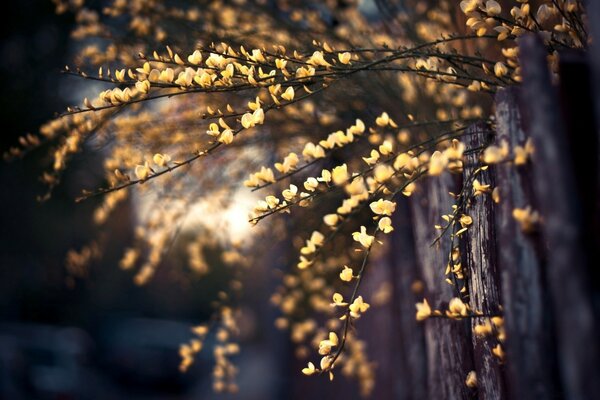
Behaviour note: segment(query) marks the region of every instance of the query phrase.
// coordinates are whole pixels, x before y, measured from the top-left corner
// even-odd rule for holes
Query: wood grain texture
[[[500,294],[496,260],[495,221],[494,215],[495,207],[490,195],[481,195],[472,199],[467,211],[474,221],[463,238],[464,246],[464,252],[463,257],[468,281],[469,301],[472,310],[480,311],[487,315],[500,315]],[[497,357],[492,354],[492,349],[498,343],[494,337],[479,337],[472,334],[473,351],[478,384],[477,386],[478,398],[482,400],[500,400],[505,398],[505,386],[502,368]],[[465,140],[467,149],[475,149],[485,146],[492,141],[492,133],[484,123],[469,126]],[[465,166],[463,172],[463,181],[468,182],[477,167],[480,151],[465,154]],[[477,173],[476,178],[480,183],[494,187],[493,168]],[[472,328],[485,322],[489,322],[489,318],[473,318],[471,322]]]
[[[438,232],[433,225],[439,223],[441,215],[449,212],[452,203],[448,192],[454,188],[453,178],[446,173],[438,177],[423,179],[411,199],[416,254],[421,276],[425,286],[425,297],[429,300],[432,307],[446,309],[448,301],[455,296],[454,288],[445,282],[445,273],[450,247],[449,240],[443,240],[436,246],[431,246]],[[466,374],[473,369],[472,350],[469,320],[458,321],[443,319],[430,319],[424,322],[428,372],[427,385],[428,399],[468,399],[475,393],[465,385]]]
[[[506,344],[509,397],[517,399],[551,399],[556,391],[556,385],[552,378],[553,361],[550,356],[552,352],[549,324],[544,302],[545,297],[540,258],[537,253],[534,236],[524,234],[518,226],[512,215],[512,210],[516,207],[522,208],[528,205],[536,206],[531,190],[530,165],[517,168],[510,164],[500,164],[495,167],[496,183],[499,189],[501,201],[496,207],[496,235],[498,242],[498,270],[500,271],[505,324],[507,335]],[[526,136],[521,126],[521,117],[518,106],[517,88],[503,89],[496,96],[496,125],[497,143],[505,139],[512,148],[525,142]]]
[[[528,34],[520,40],[520,54],[523,71],[523,97],[530,123],[530,132],[536,148],[533,159],[534,173],[533,185],[543,218],[542,232],[548,250],[547,280],[554,313],[562,382],[567,399],[580,400],[600,397],[600,382],[598,371],[598,333],[591,303],[591,296],[586,274],[588,260],[582,246],[582,217],[579,211],[580,200],[574,187],[574,179],[572,167],[563,153],[567,148],[565,127],[555,89],[552,85],[546,61],[547,52],[539,37]]]

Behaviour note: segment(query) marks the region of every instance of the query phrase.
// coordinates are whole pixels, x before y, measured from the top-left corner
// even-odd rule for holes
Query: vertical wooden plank
[[[427,398],[426,384],[427,370],[423,325],[415,320],[415,303],[422,300],[422,293],[415,293],[413,284],[421,279],[418,273],[416,262],[409,202],[406,198],[401,197],[396,200],[396,210],[393,215],[393,222],[394,230],[390,235],[389,252],[388,261],[390,265],[391,277],[393,288],[392,302],[393,318],[393,329],[397,334],[393,344],[393,350],[396,355],[394,367],[396,380],[394,386],[395,398],[399,400],[418,400]]]
[[[445,282],[445,270],[451,245],[448,240],[441,240],[438,246],[430,247],[438,233],[434,227],[440,220],[441,215],[450,212],[452,203],[448,192],[453,189],[453,179],[447,172],[442,175],[434,178],[426,178],[420,181],[418,188],[411,198],[415,247],[419,268],[425,287],[425,297],[429,300],[432,307],[439,309],[447,309],[447,302],[455,295],[453,287]],[[473,368],[469,321],[459,321],[435,318],[424,321],[425,343],[427,354],[427,387],[429,399],[467,399],[470,395],[470,389],[466,387],[465,380],[466,376]]]
[[[589,23],[588,25],[592,39],[592,42],[589,49],[590,75],[592,79],[593,95],[596,124],[596,133],[597,142],[599,146],[596,150],[600,154],[600,2],[596,0],[586,0],[585,3],[587,15]],[[600,171],[600,159],[598,159],[598,168]],[[595,222],[599,222],[597,218]]]
[[[536,252],[534,238],[523,233],[512,216],[513,209],[535,204],[531,194],[531,185],[528,166],[516,167],[510,164],[500,164],[495,166],[496,182],[500,192],[500,202],[496,207],[496,235],[498,243],[498,270],[500,271],[505,325],[507,336],[506,343],[508,392],[511,398],[543,400],[553,398],[556,391],[556,386],[552,378],[553,363],[550,356],[551,352],[547,318],[545,316],[543,287],[540,258]],[[496,126],[497,142],[507,141],[512,148],[525,142],[526,136],[522,129],[516,88],[508,88],[500,91],[496,96]]]
[[[600,380],[598,374],[598,338],[585,269],[588,261],[581,244],[582,222],[578,209],[581,204],[574,186],[573,171],[568,159],[563,153],[568,148],[565,144],[565,131],[555,90],[552,85],[546,61],[547,50],[537,36],[527,35],[520,40],[520,54],[523,71],[523,97],[530,123],[531,136],[535,144],[533,185],[543,218],[542,231],[548,249],[547,282],[553,304],[561,377],[567,399],[577,400],[600,396]]]
[[[499,315],[501,303],[496,261],[496,253],[494,211],[494,204],[491,196],[484,195],[473,198],[467,212],[473,218],[473,223],[466,233],[464,239],[464,258],[467,275],[469,294],[469,302],[472,309],[482,312],[487,315]],[[472,333],[472,338],[475,368],[477,375],[477,389],[479,399],[484,400],[492,399],[496,400],[505,399],[505,388],[503,375],[499,359],[493,355],[492,350],[496,344],[496,339],[489,337],[479,337]],[[468,149],[475,149],[485,146],[492,141],[492,133],[484,123],[469,126],[465,141]],[[476,168],[481,151],[465,154],[465,166],[463,172],[463,181],[469,180]],[[486,184],[495,187],[491,168],[477,174],[477,180],[482,184]],[[489,318],[472,318],[471,323],[471,328],[483,323],[489,322]]]

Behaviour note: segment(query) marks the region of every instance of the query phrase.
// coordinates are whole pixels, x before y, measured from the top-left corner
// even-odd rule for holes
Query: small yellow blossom
[[[527,206],[526,208],[515,208],[512,213],[513,217],[520,225],[522,231],[526,233],[530,233],[534,231],[537,225],[540,221],[540,216],[538,212],[532,210],[531,206]]]
[[[153,157],[153,161],[157,166],[164,167],[171,159],[170,155],[157,153]]]
[[[491,191],[490,186],[489,184],[481,184],[476,178],[473,182],[473,190],[474,196],[478,196]]]
[[[437,176],[441,174],[445,169],[448,164],[448,159],[445,154],[439,151],[435,151],[431,156],[429,160],[428,174],[432,176]]]
[[[491,16],[495,16],[500,14],[501,12],[501,7],[499,3],[497,1],[493,0],[488,0],[485,4],[485,11],[487,15]]]
[[[456,318],[462,316],[468,316],[468,306],[459,298],[452,298],[449,303],[448,308],[446,312],[447,316]]]
[[[295,95],[294,88],[291,86],[286,89],[286,91],[280,96],[284,99],[288,101],[292,101],[293,100]]]
[[[383,112],[380,116],[376,118],[376,125],[383,127],[387,126],[390,122],[390,118],[387,112]]]
[[[371,203],[370,202],[370,207],[373,212],[378,215],[382,215],[391,216],[394,211],[395,211],[396,203],[388,200],[380,199],[376,201]]]
[[[144,180],[148,178],[149,176],[151,171],[149,166],[147,162],[143,165],[137,165],[135,168],[135,172],[134,170],[136,177],[140,180]]]
[[[497,77],[502,77],[504,76],[508,73],[508,69],[505,64],[501,62],[497,62],[494,67],[494,72]]]
[[[323,219],[325,224],[331,227],[333,227],[337,224],[339,220],[339,216],[336,214],[328,214],[323,217]]]
[[[350,315],[354,318],[359,318],[361,314],[365,312],[369,309],[370,305],[369,304],[364,302],[362,296],[358,296],[349,307],[350,313]]]
[[[387,234],[393,231],[394,229],[392,225],[392,219],[388,217],[384,217],[379,220],[378,225],[379,230],[380,230],[386,234]]]
[[[417,310],[416,315],[416,320],[418,321],[422,321],[428,318],[432,315],[432,311],[426,299],[425,299],[420,303],[416,303],[416,306],[415,304]]]
[[[338,56],[340,63],[345,64],[349,64],[351,59],[351,53],[347,52],[343,52],[345,53],[339,53]]]
[[[393,151],[393,147],[391,142],[387,140],[385,140],[379,147],[379,151],[382,155],[386,156],[391,154]]]
[[[320,184],[319,183],[316,178],[312,177],[310,177],[304,182],[304,186],[306,190],[310,192],[314,192],[318,186]]]
[[[229,144],[233,142],[234,136],[233,131],[230,129],[225,129],[221,134],[218,139],[219,142],[225,144]]]
[[[470,388],[473,388],[477,387],[477,379],[476,372],[474,371],[470,371],[467,375],[465,382],[466,386]]]
[[[296,196],[298,192],[298,188],[295,184],[290,184],[290,188],[283,190],[282,195],[286,201],[292,201]]]
[[[361,226],[361,228],[360,232],[356,232],[352,233],[353,239],[355,241],[360,242],[363,247],[367,248],[371,247],[372,244],[375,238],[375,237],[367,234],[366,232],[366,228],[365,226]]]
[[[312,375],[317,372],[313,363],[312,362],[308,362],[308,366],[307,367],[302,369],[302,373],[305,375],[309,376]]]
[[[459,221],[463,229],[469,226],[473,223],[472,217],[464,214],[460,217]]]
[[[347,166],[348,165],[344,164],[336,167],[335,166],[331,172],[331,176],[332,180],[335,185],[339,185],[347,181],[349,177],[348,173]]]
[[[339,293],[334,293],[332,300],[333,300],[332,306],[345,306],[349,304],[345,302],[344,301],[343,296]]]
[[[492,350],[492,352],[495,356],[501,360],[504,360],[505,354],[503,349],[501,345],[499,344],[497,344]]]
[[[353,278],[353,270],[347,266],[344,266],[343,270],[342,271],[339,275],[341,280],[346,282],[350,282]]]

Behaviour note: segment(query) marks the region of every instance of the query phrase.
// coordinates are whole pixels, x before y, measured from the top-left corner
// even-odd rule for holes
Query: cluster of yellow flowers
[[[426,299],[419,303],[416,303],[416,318],[418,321],[422,321],[432,317],[446,317],[452,319],[457,319],[459,320],[465,317],[471,317],[481,315],[481,312],[471,311],[468,304],[465,304],[460,298],[454,297],[448,303],[448,308],[443,312],[440,310],[432,309]]]
[[[177,233],[198,198],[212,204],[216,213],[231,208],[240,183],[256,191],[270,186],[275,191],[259,200],[248,218],[253,225],[273,214],[289,213],[295,229],[296,266],[285,273],[272,301],[283,313],[275,325],[288,330],[301,358],[309,357],[311,347],[322,357],[317,366],[309,361],[304,374],[332,373],[337,364],[345,375],[358,380],[363,394],[368,395],[374,384],[374,365],[366,359],[365,344],[350,328],[376,301],[369,293],[357,291],[367,271],[369,256],[381,250],[379,239],[392,232],[397,195],[412,196],[421,178],[463,173],[465,155],[472,151],[462,139],[469,122],[482,121],[490,110],[482,96],[521,81],[516,38],[527,32],[540,32],[548,49],[551,66],[557,67],[557,49],[586,47],[588,40],[579,0],[517,1],[506,10],[496,0],[418,2],[410,21],[415,29],[392,35],[364,15],[355,1],[341,9],[332,2],[272,2],[278,12],[261,12],[247,1],[211,1],[201,9],[194,5],[142,0],[114,0],[100,12],[86,6],[84,0],[54,0],[58,12],[73,11],[78,22],[72,36],[83,42],[73,68],[64,73],[104,85],[95,97],[89,97],[40,128],[39,135],[27,134],[5,156],[16,158],[39,146],[51,146],[52,164],[42,178],[51,190],[72,157],[91,145],[105,146],[105,188],[83,192],[81,199],[105,195],[93,216],[96,223],[104,226],[118,206],[130,198],[140,206],[133,245],[125,250],[120,265],[122,269],[136,269],[135,283],[148,282],[177,238]],[[511,149],[504,141],[485,148],[460,193],[451,195],[457,202],[436,227],[443,234],[449,230],[452,243],[446,269],[447,283],[458,286],[458,296],[465,292],[459,240],[476,223],[468,210],[474,198],[487,195],[498,203],[500,191],[480,176],[492,164],[526,165],[534,150],[530,140]],[[217,314],[214,380],[215,390],[234,392],[236,369],[228,358],[240,349],[230,338],[236,334],[235,310],[223,298]],[[437,316],[451,319],[482,318],[458,297],[451,299],[446,310],[432,310],[426,299],[417,305],[417,321]],[[197,234],[184,248],[192,271],[202,276],[210,269],[203,250],[213,242]],[[182,370],[188,369],[210,331],[204,326],[195,329],[196,338],[181,347]],[[225,240],[224,264],[249,266],[259,258],[241,252],[232,240]],[[524,232],[534,231],[542,217],[524,204],[512,213]],[[100,251],[91,245],[69,255],[72,272],[83,276],[84,265]],[[500,343],[504,340],[501,319],[494,317],[479,331],[494,334]],[[269,220],[268,238],[284,237],[288,227]],[[390,104],[399,104],[395,111],[372,115]],[[464,26],[456,26],[456,10],[465,14]],[[192,36],[184,29],[192,24],[203,29]],[[466,378],[467,386],[476,386],[475,373]],[[167,43],[165,50],[156,50],[156,43]],[[242,286],[237,275],[230,287]],[[139,187],[132,197],[126,188]],[[333,28],[328,15],[340,22]],[[501,358],[501,344],[493,352]]]

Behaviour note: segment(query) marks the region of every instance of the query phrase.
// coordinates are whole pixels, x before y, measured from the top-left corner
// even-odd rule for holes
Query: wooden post
[[[491,196],[483,195],[474,198],[466,212],[473,218],[473,223],[466,233],[464,239],[464,259],[469,292],[469,302],[472,310],[480,311],[487,315],[500,315],[500,292],[496,267],[496,248],[494,228],[494,204]],[[492,350],[497,343],[494,338],[476,336],[473,332],[472,337],[474,360],[477,376],[477,383],[478,398],[482,400],[492,399],[497,400],[505,398],[505,387],[503,375],[499,359],[493,355]],[[492,139],[492,133],[484,123],[469,126],[465,141],[468,149],[476,149],[487,145]],[[481,151],[477,151],[465,155],[465,166],[463,172],[463,181],[469,180],[476,168]],[[491,168],[478,173],[476,179],[482,184],[487,184],[494,188],[494,181]],[[470,323],[473,330],[475,326],[489,321],[489,318],[473,318]]]
[[[453,189],[453,178],[446,173],[438,177],[422,179],[411,200],[415,246],[420,271],[425,287],[425,297],[429,300],[432,307],[445,309],[449,300],[455,296],[455,289],[446,282],[445,270],[450,249],[449,240],[442,240],[437,246],[431,247],[435,237],[439,232],[435,230],[434,225],[440,222],[441,215],[450,212],[452,203],[448,192]],[[437,318],[424,321],[428,372],[427,386],[429,399],[468,399],[471,395],[471,390],[466,386],[465,381],[468,372],[473,370],[472,349],[470,334],[470,322],[466,320],[459,321]]]
[[[415,320],[415,303],[422,300],[422,293],[415,293],[415,283],[421,279],[418,272],[415,253],[409,202],[406,198],[401,197],[396,200],[396,210],[393,215],[393,221],[394,231],[390,234],[389,253],[388,259],[391,269],[391,279],[393,287],[392,308],[394,315],[394,329],[396,336],[394,343],[394,351],[397,355],[395,365],[396,370],[395,375],[396,379],[394,391],[397,400],[418,400],[427,398],[426,383],[427,369],[423,325]]]
[[[500,203],[496,205],[496,235],[498,243],[498,271],[500,271],[505,325],[507,336],[506,342],[508,391],[511,398],[520,399],[550,399],[555,397],[556,385],[552,378],[553,365],[549,324],[545,307],[540,258],[536,251],[534,237],[523,233],[512,216],[513,209],[530,205],[536,207],[531,191],[530,166],[517,167],[511,164],[502,163],[495,166],[496,182],[500,192]],[[511,147],[524,144],[526,137],[522,129],[516,87],[500,90],[496,96],[496,125],[497,143],[507,141]]]
[[[523,98],[530,124],[531,136],[535,144],[533,185],[543,218],[542,233],[548,250],[547,280],[555,318],[560,372],[566,398],[574,400],[596,398],[600,397],[600,379],[598,375],[598,336],[585,269],[588,261],[581,245],[582,217],[578,211],[580,204],[575,188],[572,167],[563,153],[568,148],[565,144],[565,131],[555,90],[552,85],[546,59],[547,51],[537,36],[527,35],[520,40],[520,54],[523,73]]]

